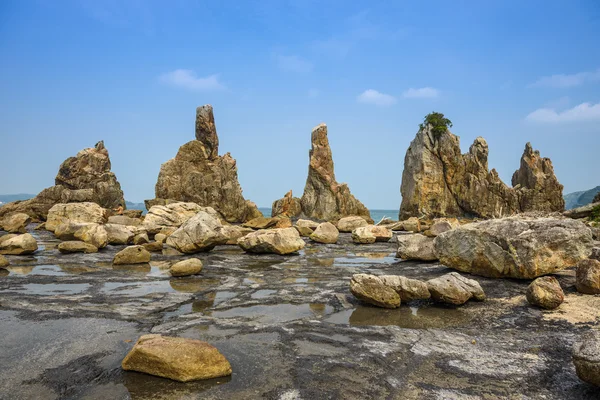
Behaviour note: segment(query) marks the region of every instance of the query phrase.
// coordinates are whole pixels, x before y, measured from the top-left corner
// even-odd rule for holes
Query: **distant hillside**
[[[147,211],[144,203],[134,203],[126,200],[125,202],[126,204],[126,208],[128,209],[143,210],[145,215],[146,211]]]
[[[7,203],[20,200],[27,200],[32,198],[36,196],[32,194],[10,194],[8,195],[0,195],[0,203]]]
[[[567,210],[570,209],[580,207],[591,203],[594,197],[600,190],[600,185],[594,188],[586,191],[581,191],[567,194],[563,196],[565,203],[565,207]]]

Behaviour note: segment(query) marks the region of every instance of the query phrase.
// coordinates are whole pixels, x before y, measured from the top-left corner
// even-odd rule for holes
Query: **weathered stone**
[[[198,274],[202,270],[203,266],[202,261],[196,258],[192,258],[186,260],[180,261],[172,265],[169,269],[170,275],[177,277],[182,276],[186,276]]]
[[[108,238],[108,244],[115,245],[125,245],[133,243],[133,239],[135,235],[135,227],[129,226],[110,224],[110,223],[104,225]]]
[[[406,220],[401,222],[405,231],[416,233],[422,232],[421,231],[421,224],[420,220],[416,217],[411,217]]]
[[[594,247],[590,256],[590,259],[592,259],[600,261],[600,247]]]
[[[4,218],[0,223],[0,227],[7,232],[12,233],[26,233],[26,226],[31,222],[31,218],[28,214],[22,213],[16,213]]]
[[[123,211],[123,216],[138,220],[142,218],[143,212],[143,210],[133,209],[128,209]]]
[[[600,206],[600,202],[594,202],[584,206],[565,211],[563,214],[564,216],[575,219],[587,218],[592,214],[593,210]]]
[[[299,219],[296,223],[295,227],[298,231],[301,236],[308,237],[312,234],[319,224],[319,223],[314,221],[303,219]]]
[[[25,255],[34,253],[38,248],[37,242],[33,236],[28,233],[17,235],[5,235],[3,240],[0,240],[0,254],[7,255]]]
[[[251,253],[273,253],[281,255],[294,253],[304,248],[305,242],[300,237],[298,231],[294,228],[282,228],[280,229],[260,230],[251,233],[239,239],[238,244],[244,251]]]
[[[435,251],[441,263],[451,268],[461,271],[489,277],[508,277],[522,279],[531,279],[573,266],[590,255],[593,244],[590,230],[580,221],[568,219],[511,217],[485,221],[465,225],[442,234],[434,239]]]
[[[46,230],[53,232],[58,225],[68,221],[76,223],[90,223],[103,224],[107,222],[108,218],[106,209],[102,208],[97,203],[86,202],[82,203],[55,204],[48,212],[46,224]]]
[[[3,242],[16,237],[19,235],[15,234],[7,234],[5,235],[1,235],[0,238],[0,243],[4,243]]]
[[[302,212],[301,205],[301,201],[299,198],[293,197],[291,189],[282,199],[277,200],[273,202],[271,215],[273,217],[284,216],[282,217],[294,218],[300,216]]]
[[[438,302],[446,303],[456,305],[462,305],[472,298],[479,301],[485,300],[485,294],[479,283],[474,280],[466,278],[455,272],[452,272],[437,278],[432,279],[427,282],[428,289],[433,299]]]
[[[146,263],[150,262],[151,254],[142,246],[129,246],[116,254],[113,261],[113,265],[135,264],[139,264]]]
[[[438,260],[434,250],[434,239],[420,234],[401,234],[397,236],[398,248],[397,257],[408,260],[418,260],[429,261]]]
[[[45,220],[49,210],[57,203],[92,202],[109,209],[116,207],[120,204],[126,206],[120,186],[115,175],[110,171],[111,165],[108,153],[102,141],[97,143],[95,147],[82,150],[74,157],[70,157],[62,163],[55,180],[55,186],[45,189],[32,199],[28,200],[9,203],[0,207],[0,217],[17,212],[25,213],[36,220]]]
[[[326,244],[332,244],[337,243],[339,236],[339,232],[335,226],[331,222],[326,222],[318,225],[314,232],[310,235],[310,239],[316,242]]]
[[[0,268],[4,268],[10,265],[9,261],[4,256],[0,254]]]
[[[370,244],[375,243],[376,239],[375,235],[368,226],[364,226],[354,229],[352,232],[352,241],[357,244]]]
[[[431,237],[435,237],[445,232],[460,226],[460,224],[456,218],[439,218],[434,220],[431,226],[427,231],[426,235]]]
[[[244,199],[238,179],[236,162],[229,153],[218,157],[218,138],[214,121],[213,111],[210,105],[197,108],[196,125],[196,139],[181,146],[175,158],[164,163],[161,167],[155,190],[157,199],[171,199],[183,201],[191,201],[205,207],[211,207],[221,213],[228,222],[244,222],[261,215],[255,204]]]
[[[158,242],[154,241],[156,242],[151,242],[145,243],[142,245],[147,251],[152,252],[162,252],[163,248],[163,244],[162,242]]]
[[[562,187],[555,177],[551,161],[541,157],[528,143],[522,156],[520,169],[512,176],[514,188],[510,188],[500,180],[496,170],[488,171],[488,145],[482,137],[477,138],[466,154],[461,154],[459,139],[448,130],[441,134],[435,134],[430,124],[420,129],[407,151],[405,158],[401,189],[402,201],[400,212],[400,220],[412,217],[475,216],[487,218],[505,216],[524,211],[561,211],[565,208],[562,196]]]
[[[275,228],[289,228],[293,226],[291,219],[287,217],[277,217],[278,220],[275,226]]]
[[[258,218],[253,219],[242,224],[243,227],[255,229],[266,229],[275,227],[279,221],[279,218],[258,217]]]
[[[55,227],[54,234],[59,240],[64,241],[70,241],[75,240],[75,233],[83,227],[85,226],[92,225],[89,223],[81,223],[73,222],[66,220]]]
[[[379,277],[373,275],[361,274],[356,274],[352,276],[350,284],[350,290],[355,297],[362,301],[379,307],[388,308],[398,308],[402,302],[399,294],[394,289],[389,286],[385,285]]]
[[[375,236],[376,242],[387,242],[392,238],[393,234],[391,230],[387,228],[382,226],[368,225],[366,228],[370,230],[373,235]]]
[[[111,224],[129,226],[138,226],[142,224],[142,223],[141,219],[137,218],[133,218],[123,215],[113,215],[115,216],[110,216],[108,217],[108,221],[107,223]]]
[[[162,233],[159,233],[154,236],[154,240],[157,242],[164,243],[166,240],[168,236]]]
[[[578,377],[583,381],[596,386],[600,387],[600,333],[596,330],[590,330],[582,335],[575,343],[573,349],[573,361]]]
[[[59,252],[64,253],[94,253],[98,252],[98,248],[92,244],[86,243],[82,241],[67,241],[59,243],[58,248]]]
[[[99,249],[106,247],[108,243],[108,234],[106,230],[104,225],[94,224],[84,224],[74,233],[74,238],[93,245]]]
[[[427,283],[414,279],[410,279],[403,276],[391,275],[385,275],[379,277],[383,284],[390,287],[398,293],[404,303],[414,300],[427,299],[431,297],[427,284]]]
[[[344,217],[340,219],[337,223],[337,229],[341,232],[353,232],[356,228],[363,227],[369,225],[367,221],[363,217],[359,216],[347,216],[349,217]]]
[[[536,278],[530,285],[529,284],[526,294],[527,301],[531,304],[546,309],[554,309],[559,307],[564,301],[564,293],[558,281],[555,277],[547,276]]]
[[[308,217],[321,220],[337,220],[346,216],[356,215],[364,217],[368,222],[372,223],[368,209],[351,194],[347,184],[339,184],[335,179],[333,159],[327,136],[327,128],[326,124],[321,124],[313,129],[311,136],[311,143],[310,158],[308,175],[303,195],[301,199],[302,213]]]
[[[585,259],[587,260],[582,260],[577,264],[576,275],[576,288],[578,292],[586,294],[600,294],[600,261],[593,259]]]
[[[232,371],[229,363],[225,357],[214,347],[205,342],[193,339],[170,337],[164,337],[160,335],[143,335],[138,340],[135,345],[122,362],[122,369],[136,371],[184,382],[221,377],[231,375]]]
[[[246,228],[236,225],[224,225],[223,228],[223,232],[227,239],[226,245],[237,245],[238,238],[239,239],[252,232],[254,232],[254,230],[250,228]]]
[[[151,207],[144,219],[143,226],[150,233],[157,233],[162,231],[163,229],[168,228],[175,230],[178,228],[189,219],[204,209],[204,208],[195,203],[185,202],[175,202],[164,205],[156,205]]]
[[[183,253],[188,254],[211,250],[218,245],[225,244],[228,238],[221,222],[216,216],[216,212],[208,206],[206,211],[201,211],[187,221],[170,236],[166,239],[166,244],[174,248]]]
[[[145,232],[139,232],[137,233],[136,233],[133,239],[133,244],[136,245],[141,245],[146,244],[150,242],[150,240],[147,233]]]

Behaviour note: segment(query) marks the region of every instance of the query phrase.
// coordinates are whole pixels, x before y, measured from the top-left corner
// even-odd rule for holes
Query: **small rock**
[[[298,231],[300,235],[304,237],[308,237],[312,234],[319,224],[316,222],[310,220],[300,219],[296,222],[296,223],[295,227]]]
[[[546,276],[544,277],[540,277],[534,280],[528,287],[526,294],[527,301],[531,304],[546,309],[554,309],[559,307],[564,300],[564,293],[556,277]]]
[[[161,242],[150,242],[142,245],[147,251],[152,252],[162,252],[163,248],[163,243]]]
[[[427,281],[427,285],[432,298],[436,301],[456,305],[462,305],[472,298],[481,301],[485,300],[485,294],[477,281],[466,278],[455,272],[453,272]]]
[[[325,222],[318,225],[314,232],[310,235],[310,239],[316,242],[326,244],[333,244],[337,243],[339,236],[339,232],[337,228],[333,224],[329,222]]]
[[[368,222],[362,217],[358,216],[349,216],[340,219],[337,223],[337,229],[341,232],[353,232],[356,228],[368,226]]]
[[[26,233],[26,226],[31,222],[31,218],[29,215],[22,213],[17,213],[5,218],[0,224],[4,230],[10,233],[22,233],[20,234]]]
[[[298,231],[294,228],[282,228],[280,229],[261,230],[253,232],[239,239],[238,244],[241,248],[247,252],[254,253],[273,253],[283,255],[296,252],[304,248],[305,244],[304,240],[300,238]]]
[[[411,217],[406,220],[402,221],[403,226],[405,231],[407,231],[415,233],[419,233],[421,230],[421,224],[420,220],[416,217]]]
[[[133,239],[133,244],[136,245],[141,245],[146,244],[150,242],[148,235],[146,232],[140,232],[135,235]]]
[[[80,241],[68,241],[62,242],[58,245],[59,252],[64,253],[94,253],[98,252],[98,248],[91,244]]]
[[[388,308],[398,308],[402,302],[399,294],[394,289],[389,286],[385,285],[379,277],[373,275],[363,274],[356,274],[352,276],[350,284],[350,289],[353,295],[362,301],[379,307]]]
[[[108,244],[108,234],[106,230],[104,225],[94,224],[86,224],[76,231],[74,235],[75,239],[77,239],[93,245],[99,249],[106,247]]]
[[[370,230],[368,226],[364,226],[356,228],[352,232],[352,242],[359,244],[370,244],[375,243],[376,237],[372,231]]]
[[[171,379],[182,382],[221,377],[231,375],[232,371],[229,362],[216,348],[205,342],[193,339],[170,337],[164,337],[160,335],[142,335],[122,362],[122,369],[131,370]]]
[[[125,245],[133,243],[133,239],[135,235],[135,227],[131,226],[127,226],[115,224],[105,224],[104,227],[107,233],[108,237],[108,243],[112,245]]]
[[[166,241],[167,237],[168,236],[162,233],[157,233],[154,238],[156,242],[164,243]]]
[[[225,244],[228,245],[237,245],[237,240],[252,232],[254,232],[254,230],[250,228],[245,228],[241,226],[235,225],[223,225],[223,231],[224,235],[228,238]]]
[[[576,274],[576,288],[578,292],[586,294],[600,294],[600,261],[592,259],[581,260],[577,265]]]
[[[25,255],[34,253],[38,248],[37,242],[33,236],[28,233],[18,235],[6,235],[1,238],[6,238],[0,240],[0,254],[9,255]]]
[[[10,265],[9,261],[2,255],[0,255],[0,268],[4,268]]]
[[[431,295],[428,289],[427,283],[414,279],[410,279],[403,276],[389,275],[385,275],[379,277],[383,284],[392,288],[400,295],[402,301],[407,302],[414,300],[425,299],[429,299]]]
[[[596,386],[600,387],[600,333],[596,330],[590,330],[581,336],[575,343],[573,349],[573,361],[578,377],[583,381]]]
[[[151,254],[142,246],[129,246],[117,253],[114,258],[113,263],[114,265],[133,264],[137,264],[146,263],[150,262]]]
[[[428,236],[432,237],[436,237],[445,232],[460,226],[459,221],[455,218],[439,218],[434,220],[431,226],[427,231],[428,232]]]
[[[437,260],[434,249],[434,239],[421,234],[401,234],[397,236],[398,249],[397,252],[397,257],[408,260],[417,260],[430,261]]]
[[[185,260],[176,263],[171,266],[169,270],[172,276],[178,277],[182,276],[186,276],[198,274],[202,270],[203,266],[202,261],[196,258],[193,258]]]

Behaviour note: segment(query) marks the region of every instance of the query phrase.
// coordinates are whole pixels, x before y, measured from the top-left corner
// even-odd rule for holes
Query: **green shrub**
[[[600,222],[600,205],[593,207],[588,220],[591,220],[589,221]]]
[[[438,138],[447,131],[449,127],[452,127],[452,123],[449,119],[444,117],[444,114],[436,112],[433,112],[425,116],[424,121],[419,126],[420,130],[424,129],[427,125],[431,125],[434,137]]]

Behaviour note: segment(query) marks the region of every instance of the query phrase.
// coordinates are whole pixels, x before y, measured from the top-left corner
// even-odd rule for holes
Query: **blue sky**
[[[478,135],[485,137],[490,147],[489,163],[509,185],[527,140],[552,161],[566,193],[600,185],[600,4],[597,0],[543,1],[219,1],[6,1],[0,2],[0,151],[3,169],[0,193],[36,192],[51,185],[62,160],[104,139],[126,198],[135,201],[152,198],[160,164],[175,156],[179,146],[194,138],[195,106],[213,104],[222,155],[229,151],[237,161],[244,196],[265,207],[291,189],[300,197],[306,178],[311,129],[319,123],[327,122],[338,182],[347,182],[354,194],[370,208],[398,208],[404,155],[424,116],[431,111],[442,112],[455,123],[452,131],[460,137],[464,152]]]

